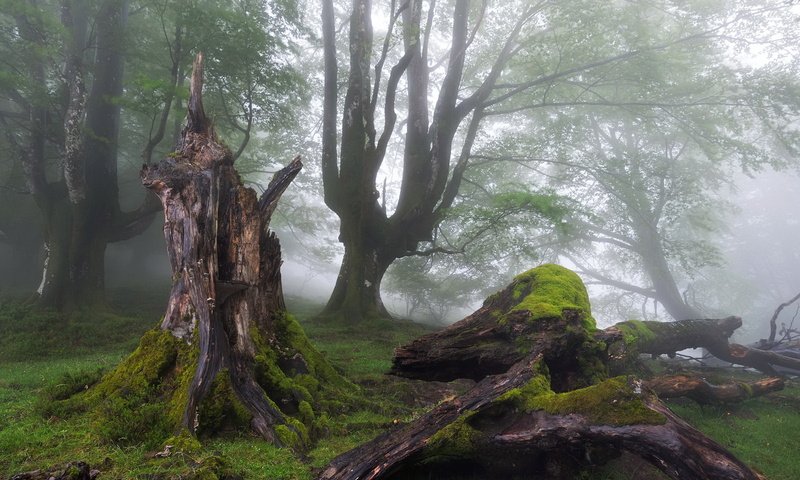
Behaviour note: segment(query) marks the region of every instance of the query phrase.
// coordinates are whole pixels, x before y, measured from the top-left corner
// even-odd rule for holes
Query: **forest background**
[[[271,223],[284,248],[284,288],[288,296],[326,303],[322,314],[333,324],[371,323],[390,315],[442,325],[464,316],[519,273],[543,262],[569,265],[585,278],[600,326],[631,318],[658,320],[741,315],[740,342],[792,335],[798,310],[785,308],[778,320],[779,332],[768,331],[772,311],[800,291],[798,155],[800,8],[792,1],[474,2],[349,2],[243,1],[3,0],[0,4],[0,290],[5,298],[25,299],[58,312],[105,311],[118,291],[160,288],[165,302],[171,280],[158,203],[141,188],[140,167],[170,156],[184,123],[192,58],[201,51],[207,56],[205,107],[248,185],[263,190],[272,174],[299,153],[306,167],[285,195]]]

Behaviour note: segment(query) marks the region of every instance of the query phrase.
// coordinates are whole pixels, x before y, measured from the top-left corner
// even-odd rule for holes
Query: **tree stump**
[[[298,323],[286,312],[281,285],[279,241],[267,227],[279,198],[302,167],[298,157],[277,173],[259,199],[253,190],[245,187],[235,169],[231,152],[218,140],[202,106],[202,56],[198,54],[193,71],[187,124],[175,150],[157,165],[145,165],[141,171],[142,183],[160,198],[165,215],[164,231],[173,274],[173,285],[161,328],[145,334],[135,352],[86,394],[102,436],[110,440],[145,441],[155,445],[171,434],[212,433],[224,428],[249,426],[256,434],[275,444],[304,448],[320,425],[321,412],[333,409],[353,386],[340,377],[309,343]],[[192,438],[180,437],[171,441],[179,446]]]
[[[626,451],[649,462],[673,479],[756,479],[761,477],[721,446],[675,416],[643,382],[632,375],[618,375],[651,345],[661,345],[647,324],[634,324],[639,329],[618,325],[604,331],[596,330],[584,284],[575,273],[555,265],[544,265],[518,276],[507,288],[488,298],[477,312],[443,330],[418,339],[396,350],[392,374],[427,380],[474,379],[479,382],[465,394],[443,403],[423,416],[334,459],[318,478],[323,479],[454,478],[575,478],[584,467],[602,464]],[[719,326],[737,327],[736,320],[717,319],[683,325],[705,333],[720,349],[732,332]],[[742,391],[716,391],[711,395],[723,400],[743,397]],[[699,396],[707,387],[691,383],[683,393]],[[780,387],[780,382],[769,381],[758,385],[759,392]],[[680,328],[664,329],[665,343],[669,332],[687,332]],[[678,390],[673,377],[670,389]]]

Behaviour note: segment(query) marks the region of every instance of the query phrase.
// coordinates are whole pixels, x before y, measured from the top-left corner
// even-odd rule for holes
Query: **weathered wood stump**
[[[317,429],[321,412],[335,408],[353,387],[330,367],[308,341],[299,325],[286,311],[281,284],[279,240],[267,227],[278,200],[302,166],[298,157],[276,174],[259,199],[253,190],[244,186],[234,167],[231,152],[218,141],[202,107],[202,56],[197,56],[192,77],[187,125],[174,152],[157,165],[144,165],[141,175],[144,186],[156,193],[163,204],[165,237],[173,274],[173,284],[165,315],[159,328],[146,334],[133,354],[85,394],[102,437],[115,441],[144,441],[156,445],[172,434],[209,434],[226,428],[249,428],[269,442],[300,448],[306,447]],[[171,440],[176,447],[191,440],[187,435]]]
[[[722,447],[674,415],[642,381],[633,376],[617,374],[653,345],[664,345],[652,338],[653,330],[642,322],[601,331],[596,329],[585,288],[577,274],[557,265],[543,265],[517,277],[506,289],[488,298],[480,309],[460,322],[397,349],[392,374],[427,380],[474,379],[479,381],[468,393],[441,404],[418,419],[338,457],[320,474],[320,479],[447,478],[574,478],[583,467],[601,464],[625,451],[638,455],[674,479],[755,479],[761,477]],[[733,326],[737,321],[721,319],[692,324],[720,346],[733,333],[719,326]],[[779,387],[780,382],[768,381],[758,387],[765,391]],[[727,392],[716,396],[731,400],[737,395]],[[693,395],[703,388],[694,384]]]

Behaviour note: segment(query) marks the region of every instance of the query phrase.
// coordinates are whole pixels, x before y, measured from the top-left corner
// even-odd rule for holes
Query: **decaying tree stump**
[[[581,468],[604,463],[625,450],[647,460],[670,477],[684,479],[753,479],[762,478],[722,447],[674,415],[650,388],[695,396],[710,401],[732,401],[781,387],[781,379],[769,379],[753,385],[715,388],[672,377],[662,384],[646,383],[630,375],[617,375],[644,353],[655,353],[658,348],[667,348],[667,353],[711,342],[720,352],[739,322],[735,319],[689,321],[678,328],[659,331],[647,322],[624,323],[603,331],[596,329],[585,288],[577,274],[557,265],[543,265],[517,277],[506,289],[488,298],[480,309],[460,322],[397,349],[391,374],[427,380],[475,379],[479,381],[470,391],[440,405],[418,419],[338,457],[321,474],[319,479],[448,478],[573,478]],[[695,331],[682,349],[678,335]]]
[[[208,433],[231,427],[248,427],[269,442],[303,448],[318,427],[319,413],[342,404],[340,397],[353,386],[343,380],[308,342],[301,328],[285,309],[281,284],[279,241],[268,228],[270,218],[282,193],[301,169],[299,157],[277,173],[259,199],[253,190],[245,187],[235,169],[231,152],[218,141],[202,106],[202,56],[198,55],[192,76],[187,125],[175,150],[157,165],[144,165],[141,182],[160,197],[165,216],[164,231],[173,274],[173,286],[161,327],[144,335],[137,350],[86,394],[102,435],[111,440],[148,441],[154,444],[164,440],[164,435]],[[181,437],[172,440],[177,445],[190,439]]]

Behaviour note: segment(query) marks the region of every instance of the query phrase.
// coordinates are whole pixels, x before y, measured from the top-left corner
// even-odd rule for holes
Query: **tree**
[[[607,116],[586,112],[584,117],[574,114],[570,116],[569,125],[554,136],[556,144],[551,179],[576,205],[576,212],[569,220],[574,230],[572,236],[584,242],[573,243],[566,255],[594,282],[658,302],[675,319],[700,318],[704,307],[693,302],[693,296],[685,291],[704,269],[722,265],[722,256],[717,245],[733,208],[721,195],[721,190],[732,183],[737,166],[749,161],[748,169],[783,162],[780,153],[735,138],[724,133],[735,120],[707,105],[703,117],[716,119],[713,124],[698,122],[695,111],[678,116],[673,110],[664,115],[651,111],[633,111],[630,116],[617,115]]]
[[[340,153],[336,153],[337,71],[334,9],[332,0],[322,3],[325,68],[322,161],[326,204],[341,218],[340,241],[345,245],[345,253],[337,283],[326,307],[326,313],[340,313],[353,322],[372,315],[388,315],[380,299],[380,283],[388,267],[395,259],[415,253],[419,242],[429,240],[443,213],[451,204],[460,184],[458,172],[448,184],[451,154],[458,127],[486,100],[515,49],[520,32],[536,13],[537,6],[525,6],[483,84],[464,100],[459,101],[467,49],[474,38],[470,33],[469,16],[478,14],[474,27],[480,26],[484,8],[474,11],[467,0],[455,2],[452,12],[453,21],[449,52],[433,114],[429,113],[428,92],[434,81],[428,64],[430,39],[434,17],[442,14],[431,4],[424,28],[422,22],[423,2],[391,3],[389,28],[375,69],[374,88],[370,71],[373,39],[370,0],[354,2],[350,23],[350,67],[345,98]],[[403,176],[398,204],[390,217],[376,187],[376,177],[394,132],[397,118],[395,107],[398,87],[403,74],[406,79],[408,98]],[[404,53],[389,72],[384,95],[383,130],[378,138],[375,122],[383,70],[392,42],[394,28],[401,15]],[[473,116],[471,128],[476,130],[482,117],[480,113]]]
[[[713,196],[724,180],[725,167],[704,156],[702,147],[692,142],[690,134],[670,129],[669,122],[635,119],[603,120],[589,114],[587,130],[576,142],[561,138],[565,144],[573,148],[571,157],[556,168],[564,189],[580,207],[572,220],[577,238],[602,247],[593,252],[601,252],[601,258],[615,257],[628,273],[641,272],[643,286],[617,278],[613,270],[598,268],[595,261],[589,266],[578,248],[568,255],[585,275],[599,283],[659,301],[674,319],[701,318],[702,314],[681,292],[676,275],[693,275],[705,266],[718,264],[720,256],[708,237],[710,232],[718,231],[725,204]]]
[[[521,113],[533,109],[557,110],[581,102],[588,87],[597,82],[606,84],[620,66],[635,62],[642,70],[657,60],[662,52],[681,54],[702,47],[733,24],[749,21],[760,15],[771,15],[777,10],[769,7],[744,7],[729,15],[708,9],[701,15],[682,8],[662,10],[643,4],[598,5],[587,2],[565,5],[545,1],[533,4],[509,2],[498,8],[515,12],[514,18],[494,13],[486,2],[476,5],[466,0],[447,5],[417,1],[391,3],[389,22],[380,50],[373,53],[372,1],[354,1],[349,20],[349,66],[342,111],[341,138],[337,142],[338,73],[335,12],[332,0],[322,3],[325,70],[322,157],[325,203],[341,218],[340,237],[345,250],[340,273],[325,312],[357,321],[369,316],[387,314],[380,297],[380,283],[387,268],[396,258],[447,250],[436,244],[438,228],[452,206],[458,205],[458,194],[475,149],[487,140],[486,126],[513,128]],[[398,129],[398,111],[402,112],[405,136],[401,139],[403,174],[393,212],[375,181]],[[437,63],[437,48],[444,30],[448,30],[447,48]],[[409,103],[404,111],[396,102],[404,86]],[[625,108],[624,98],[602,103]],[[630,28],[616,29],[621,18]],[[442,18],[448,19],[444,27],[436,24]],[[395,61],[391,69],[383,67],[389,61]],[[582,35],[573,35],[577,24]]]
[[[277,173],[261,197],[243,184],[234,166],[233,152],[219,142],[202,105],[202,58],[199,54],[192,73],[187,122],[174,152],[156,165],[145,165],[141,173],[142,183],[156,194],[163,205],[165,238],[173,273],[173,285],[161,327],[145,334],[134,352],[90,390],[68,400],[90,410],[101,427],[101,436],[110,441],[142,441],[158,445],[170,435],[212,433],[226,427],[248,427],[269,442],[302,450],[320,429],[320,412],[330,410],[332,394],[346,397],[353,386],[340,377],[310,344],[296,321],[286,311],[281,284],[279,239],[267,227],[278,200],[302,167],[299,157]]]

